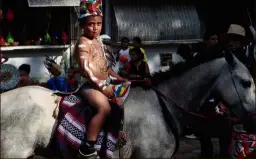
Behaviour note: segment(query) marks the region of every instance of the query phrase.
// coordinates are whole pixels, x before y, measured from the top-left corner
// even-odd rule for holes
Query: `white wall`
[[[151,74],[155,72],[159,72],[160,70],[165,71],[163,70],[168,69],[168,67],[161,67],[160,62],[160,54],[163,53],[175,53],[177,48],[177,46],[175,45],[157,45],[153,46],[146,46],[142,47],[145,49],[148,59],[148,62]]]

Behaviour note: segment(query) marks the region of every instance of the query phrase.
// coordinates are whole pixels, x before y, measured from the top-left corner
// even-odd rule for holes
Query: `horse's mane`
[[[185,61],[187,62],[182,62],[175,64],[171,66],[170,65],[170,69],[164,72],[160,71],[161,72],[156,72],[151,78],[152,83],[155,85],[156,85],[165,81],[171,78],[179,76],[193,68],[202,64],[213,60],[218,58],[222,58],[223,56],[223,54],[217,54],[217,55],[210,57],[200,57],[197,59],[192,59]]]

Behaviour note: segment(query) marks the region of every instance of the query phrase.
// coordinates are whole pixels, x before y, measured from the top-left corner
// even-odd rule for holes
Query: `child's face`
[[[90,16],[88,17],[87,17],[85,22],[83,26],[81,27],[83,28],[86,35],[87,36],[91,38],[95,38],[99,36],[101,32],[102,28],[102,17],[100,16]]]
[[[21,70],[19,71],[20,73],[20,77],[27,76],[28,76],[27,72]]]
[[[122,40],[121,45],[123,47],[128,47],[129,43],[129,41],[125,39],[126,40]]]
[[[138,55],[134,52],[132,52],[130,53],[131,61],[137,61],[139,59]]]

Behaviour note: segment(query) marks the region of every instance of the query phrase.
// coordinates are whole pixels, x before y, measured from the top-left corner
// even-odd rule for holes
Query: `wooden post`
[[[104,18],[104,26],[105,34],[109,35],[111,38],[111,20],[112,16],[111,11],[111,0],[105,0],[104,3],[104,16],[103,14]]]

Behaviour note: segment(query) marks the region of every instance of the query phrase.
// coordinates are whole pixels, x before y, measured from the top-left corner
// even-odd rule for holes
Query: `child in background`
[[[29,75],[30,75],[31,67],[29,64],[23,64],[19,67],[20,79],[18,85],[18,87],[20,87],[32,85],[38,85],[39,83],[39,81],[35,80],[32,79]]]
[[[125,59],[123,58],[127,58],[124,60],[128,59],[126,60],[130,61],[129,49],[130,50],[128,46],[129,44],[129,39],[127,37],[123,37],[121,40],[121,48],[118,53],[117,56],[116,62],[117,61],[119,61],[119,69],[122,69],[124,64],[123,63],[122,61]],[[123,59],[121,59],[122,57]]]
[[[126,56],[122,55],[119,57],[120,62],[122,62],[123,66],[123,67],[119,69],[119,72],[120,76],[124,78],[128,78],[129,76],[129,72],[130,66],[129,61]]]

